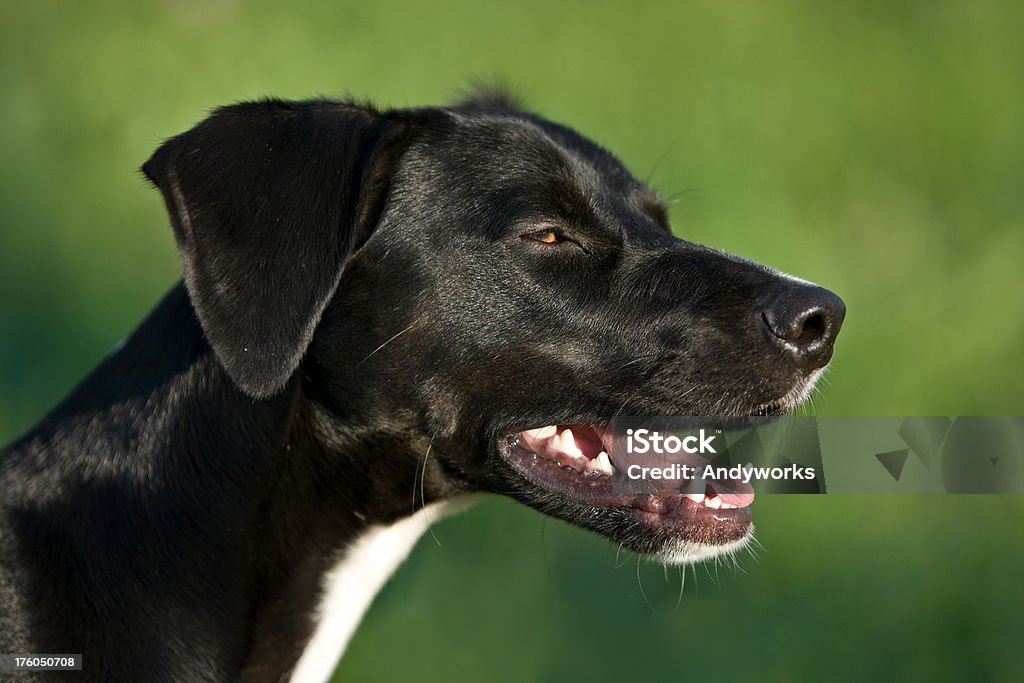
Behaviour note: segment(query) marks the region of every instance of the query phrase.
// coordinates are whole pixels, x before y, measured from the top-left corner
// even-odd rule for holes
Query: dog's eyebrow
[[[644,214],[652,219],[657,225],[670,234],[672,233],[671,227],[668,218],[668,210],[667,206],[660,196],[648,187],[642,187],[633,194],[633,202]]]

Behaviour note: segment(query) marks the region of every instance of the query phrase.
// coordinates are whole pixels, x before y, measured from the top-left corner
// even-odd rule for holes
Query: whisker
[[[423,459],[422,473],[420,477],[420,493],[421,509],[426,516],[427,514],[427,506],[425,502],[424,485],[425,487],[425,473],[430,452],[432,448],[433,439],[432,438]],[[435,542],[439,546],[443,546],[433,529],[434,519],[428,519],[427,529]]]
[[[402,335],[409,331],[414,327],[415,323],[412,323],[407,327],[391,337],[371,352],[354,366],[358,368],[370,358],[389,344]]]
[[[636,576],[641,594],[645,602],[650,609],[654,612],[654,608],[647,595],[642,584],[641,572],[640,569],[641,558],[642,557],[638,556],[636,566]]]
[[[677,613],[681,605],[684,593],[685,583],[685,567],[679,567],[680,586],[679,591],[675,605],[672,611],[673,615]]]
[[[615,569],[619,569],[625,565],[626,561],[624,560],[620,562],[619,558],[621,553],[623,549],[623,544],[619,542],[615,557],[614,565],[613,565]]]

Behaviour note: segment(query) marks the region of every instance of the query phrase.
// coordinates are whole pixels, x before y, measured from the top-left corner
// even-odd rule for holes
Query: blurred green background
[[[1024,212],[1024,5],[1013,2],[455,2],[87,2],[1,0],[0,16],[0,443],[27,429],[143,317],[180,274],[161,200],[135,171],[162,138],[186,129],[214,105],[269,95],[352,94],[395,106],[450,102],[474,79],[504,80],[523,93],[532,108],[598,139],[672,200],[676,232],[814,280],[841,293],[850,308],[828,385],[814,403],[822,414],[1020,414],[1022,403]],[[648,680],[1019,680],[1019,648],[1024,641],[1022,497],[768,497],[754,505],[763,551],[729,566],[690,569],[679,601],[679,573],[617,554],[607,542],[498,498],[435,527],[381,595],[342,661],[338,679],[362,681],[616,681],[647,674]]]

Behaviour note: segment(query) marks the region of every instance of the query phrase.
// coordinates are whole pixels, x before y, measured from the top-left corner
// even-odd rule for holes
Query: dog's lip
[[[760,404],[754,408],[753,415],[759,417],[778,417],[790,413],[803,403],[813,392],[819,379],[824,375],[828,368],[828,363],[826,365],[813,371],[807,376],[797,381],[787,393],[775,400]]]
[[[634,493],[615,491],[611,477],[584,470],[580,473],[578,463],[569,464],[536,453],[523,444],[523,434],[531,429],[507,433],[498,443],[498,451],[517,474],[531,484],[568,502],[600,509],[627,509],[644,525],[674,536],[697,539],[712,544],[726,543],[745,537],[751,529],[749,505],[753,498],[752,493],[731,494],[711,492],[706,496],[680,493]],[[581,423],[565,427],[591,429],[600,436],[605,450],[611,451],[611,432],[606,426]],[[728,507],[714,507],[704,501],[716,497],[737,503]]]

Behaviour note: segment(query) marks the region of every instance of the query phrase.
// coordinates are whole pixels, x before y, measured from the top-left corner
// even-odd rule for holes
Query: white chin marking
[[[753,537],[754,531],[752,524],[743,538],[720,545],[714,545],[684,540],[668,545],[659,552],[650,557],[655,560],[664,564],[679,565],[692,564],[725,555],[730,556],[734,555],[747,546]]]
[[[792,402],[794,407],[798,406],[808,399],[813,392],[817,382],[824,373],[828,365],[826,365],[812,372],[799,392],[793,397]]]

